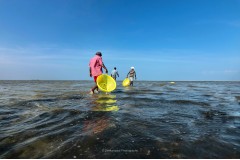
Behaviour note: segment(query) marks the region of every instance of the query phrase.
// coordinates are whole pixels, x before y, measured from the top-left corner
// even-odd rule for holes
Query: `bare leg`
[[[94,94],[94,92],[95,88],[98,92],[98,87],[96,83],[95,86],[91,89]]]
[[[133,81],[130,81],[130,85],[133,86]]]
[[[95,82],[95,86],[91,88],[91,90],[90,94],[94,94],[95,89],[96,89],[98,93],[98,88],[96,80],[96,77],[93,77]]]

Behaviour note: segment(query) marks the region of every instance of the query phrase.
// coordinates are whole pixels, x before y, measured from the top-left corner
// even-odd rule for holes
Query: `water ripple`
[[[93,81],[0,81],[0,128],[1,132],[0,137],[0,158],[41,158],[54,159],[109,158],[164,158],[180,158],[184,159],[191,158],[240,158],[240,112],[239,110],[240,98],[239,82],[176,82],[172,84],[168,82],[160,82],[136,81],[133,87],[122,87],[120,81],[117,82],[118,88],[110,94],[101,93],[93,95],[88,94],[89,88],[93,86]]]

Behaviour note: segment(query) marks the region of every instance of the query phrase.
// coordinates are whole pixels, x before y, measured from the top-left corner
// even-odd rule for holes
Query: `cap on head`
[[[134,69],[134,67],[131,67],[131,69]]]
[[[102,56],[102,53],[100,52],[96,52],[96,55]]]
[[[116,70],[116,67],[113,68]]]

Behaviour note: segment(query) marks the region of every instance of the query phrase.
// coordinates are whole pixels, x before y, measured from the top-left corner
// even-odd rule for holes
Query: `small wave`
[[[203,102],[198,102],[187,100],[172,100],[171,102],[179,104],[190,104],[195,105],[206,106],[210,106],[210,104]]]
[[[198,88],[198,86],[194,85],[190,85],[192,84],[188,85],[187,87],[194,88]]]
[[[235,97],[240,103],[240,96],[235,96]]]
[[[211,97],[213,95],[211,94],[203,94],[204,97]]]
[[[83,96],[81,95],[62,95],[60,96],[56,99],[66,100],[70,99],[71,100],[76,100],[83,99]]]
[[[205,118],[211,120],[216,119],[214,120],[218,119],[223,123],[225,123],[229,121],[233,121],[237,119],[239,120],[240,118],[239,116],[231,115],[230,115],[223,111],[215,110],[209,110],[207,111],[198,111],[203,115],[204,115]]]

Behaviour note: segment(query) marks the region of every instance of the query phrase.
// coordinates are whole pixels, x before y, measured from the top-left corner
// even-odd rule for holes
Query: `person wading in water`
[[[127,77],[128,78],[129,76],[130,81],[130,85],[133,86],[133,81],[135,76],[135,81],[137,79],[136,76],[136,72],[134,68],[135,67],[131,67],[131,70],[128,72]]]

